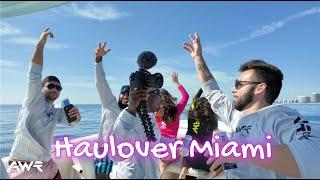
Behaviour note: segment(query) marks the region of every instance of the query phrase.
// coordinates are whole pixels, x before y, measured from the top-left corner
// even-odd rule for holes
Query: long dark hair
[[[161,89],[160,94],[161,99],[159,108],[157,112],[161,114],[162,114],[162,121],[167,122],[173,122],[176,116],[177,110],[177,108],[175,102],[178,99],[174,97],[166,90],[165,89]]]
[[[206,132],[202,132],[202,133],[207,134],[212,134],[212,132],[218,128],[217,116],[213,111],[211,108],[211,106],[207,99],[204,97],[200,97],[202,98],[194,98],[193,102],[190,109],[188,113],[188,121],[190,121],[194,122],[198,120],[203,122],[208,126],[204,129],[206,129]]]

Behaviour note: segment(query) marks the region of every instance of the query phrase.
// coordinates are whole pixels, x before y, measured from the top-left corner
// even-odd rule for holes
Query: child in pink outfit
[[[179,127],[180,117],[188,101],[189,97],[188,93],[187,92],[182,85],[181,86],[179,83],[178,88],[182,96],[181,100],[179,102],[176,106],[176,113],[173,120],[169,122],[167,122],[163,121],[163,116],[161,115],[156,114],[156,121],[160,130],[162,138],[163,137],[171,138],[175,139],[177,136],[178,131]]]
[[[188,93],[187,92],[181,84],[179,83],[178,78],[178,74],[174,72],[172,75],[172,80],[174,83],[178,88],[182,96],[182,97],[178,104],[175,104],[176,98],[172,97],[172,96],[169,92],[164,89],[161,90],[161,95],[160,93],[161,99],[159,111],[155,112],[156,122],[159,128],[161,133],[161,137],[160,142],[167,144],[171,142],[174,143],[176,140],[179,127],[180,119],[180,117],[188,101],[189,97]],[[162,174],[164,169],[166,168],[169,163],[175,160],[171,158],[171,155],[161,159],[160,168],[160,173]],[[177,159],[181,158],[180,157],[178,151],[177,153]]]

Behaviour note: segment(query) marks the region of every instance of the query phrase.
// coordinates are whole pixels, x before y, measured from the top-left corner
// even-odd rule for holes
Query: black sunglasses
[[[239,90],[241,88],[246,85],[251,84],[259,84],[263,82],[251,81],[240,81],[236,79],[235,82],[235,86],[234,84],[235,89]]]
[[[62,89],[63,88],[59,85],[53,84],[49,84],[48,83],[47,88],[50,89],[56,88],[57,91],[61,91]]]

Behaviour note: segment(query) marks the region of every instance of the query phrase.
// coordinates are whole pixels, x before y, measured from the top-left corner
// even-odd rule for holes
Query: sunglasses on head
[[[57,91],[61,91],[62,89],[63,88],[59,85],[53,84],[49,84],[48,83],[47,88],[50,89],[56,88]]]
[[[251,84],[259,84],[263,82],[251,81],[240,81],[236,79],[235,82],[235,86],[234,84],[235,89],[239,90],[241,88],[246,85]]]

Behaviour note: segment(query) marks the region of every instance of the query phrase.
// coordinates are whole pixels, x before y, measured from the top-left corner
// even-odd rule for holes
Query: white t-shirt
[[[17,126],[15,130],[14,137],[14,142],[10,154],[10,158],[13,159],[31,161],[49,161],[51,158],[51,147],[53,136],[54,130],[57,123],[63,124],[67,126],[73,126],[79,122],[73,124],[69,124],[66,116],[62,108],[55,108],[54,105],[48,103],[46,100],[44,95],[41,91],[42,87],[41,82],[43,65],[32,63],[31,62],[30,67],[28,74],[28,86],[26,96],[21,108],[21,110],[19,114]]]
[[[147,157],[143,157],[138,155],[135,155],[130,158],[121,161],[117,161],[117,160],[110,156],[112,160],[116,161],[117,165],[113,166],[113,169],[110,175],[110,179],[160,179],[160,160],[151,154],[150,153]],[[139,115],[136,117],[131,114],[125,109],[121,112],[116,121],[114,125],[114,136],[119,140],[123,142],[128,142],[132,143],[136,141],[141,141],[139,142],[144,143],[147,139],[144,132],[144,129],[141,123]],[[160,142],[160,131],[158,127],[155,122],[154,114],[149,113],[149,116],[153,125],[153,128],[156,139],[156,142],[150,142],[150,147],[153,147],[155,144]]]
[[[100,124],[98,142],[101,143],[103,142],[103,138],[106,137],[112,133],[114,124],[117,118],[121,111],[115,96],[113,95],[110,87],[106,80],[102,62],[98,63],[95,63],[96,83],[97,90],[98,90],[101,102],[102,109],[101,114],[101,120]]]
[[[319,166],[320,160],[320,126],[314,122],[310,122],[295,110],[283,105],[272,105],[264,108],[252,114],[245,116],[233,108],[232,103],[227,97],[219,88],[215,80],[211,79],[205,83],[202,88],[205,95],[212,107],[212,110],[220,116],[220,120],[229,125],[233,132],[233,138],[245,142],[252,143],[265,141],[267,135],[272,135],[271,144],[286,144],[289,148],[295,159],[300,171],[302,178],[319,178],[320,176]],[[293,178],[249,163],[242,163],[237,163],[238,168],[229,170],[227,172],[227,178]]]

